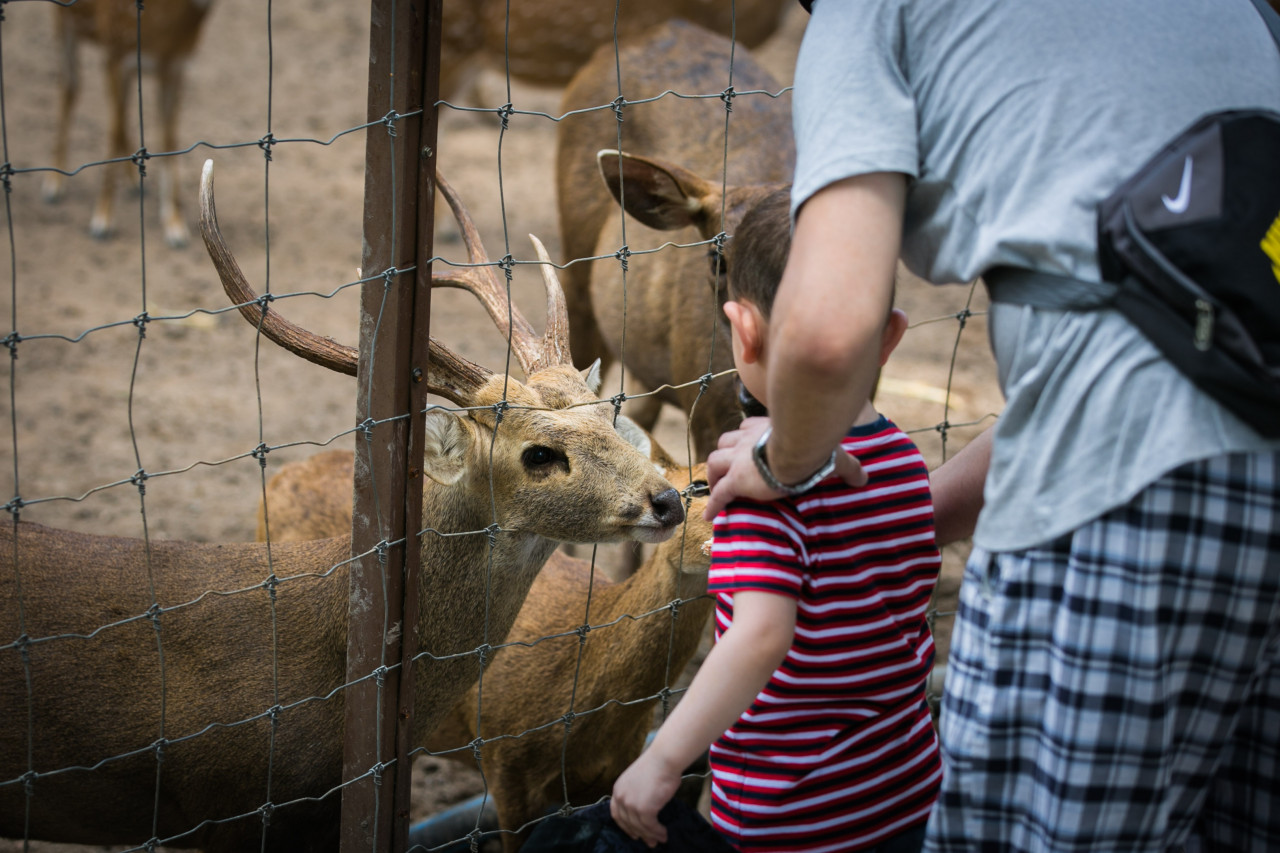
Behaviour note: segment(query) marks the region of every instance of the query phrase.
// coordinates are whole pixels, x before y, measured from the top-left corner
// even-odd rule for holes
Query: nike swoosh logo
[[[1171,198],[1165,194],[1161,196],[1163,204],[1170,213],[1179,214],[1186,212],[1189,205],[1192,170],[1192,156],[1186,156],[1180,186],[1176,198]]]

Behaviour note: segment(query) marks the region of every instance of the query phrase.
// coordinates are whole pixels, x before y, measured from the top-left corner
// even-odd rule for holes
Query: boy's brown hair
[[[728,299],[735,301],[742,300],[752,303],[767,320],[786,264],[791,242],[790,185],[771,192],[744,216],[729,244],[727,261]]]

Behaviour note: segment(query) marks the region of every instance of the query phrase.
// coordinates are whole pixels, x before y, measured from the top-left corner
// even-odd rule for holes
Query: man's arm
[[[983,502],[983,487],[990,461],[994,427],[988,427],[955,455],[932,472],[930,478],[937,544],[943,546],[972,536]]]
[[[906,179],[902,174],[883,172],[853,177],[828,186],[807,200],[798,215],[788,261],[771,313],[766,351],[768,355],[767,400],[773,431],[765,452],[774,476],[783,483],[799,483],[823,465],[871,395],[879,365],[879,341],[891,304],[905,208]],[[742,430],[726,434],[708,460],[708,474],[714,488],[705,513],[709,520],[736,496],[767,500],[778,496],[763,483],[751,457],[752,446],[766,424],[754,420]],[[837,470],[851,485],[861,485],[866,479],[854,457],[839,453]]]

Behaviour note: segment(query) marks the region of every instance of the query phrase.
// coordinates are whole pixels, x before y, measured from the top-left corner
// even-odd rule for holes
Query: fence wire
[[[375,130],[392,147],[410,112],[365,122],[359,100],[342,126],[323,126],[339,114],[313,92],[281,87],[282,63],[337,66],[337,75],[363,79],[365,41],[316,38],[351,21],[342,5],[218,0],[193,58],[184,115],[203,114],[182,146],[157,152],[148,78],[130,71],[139,146],[129,156],[84,156],[104,147],[101,112],[75,127],[76,165],[58,166],[50,153],[56,111],[54,16],[70,3],[0,3],[0,126],[10,285],[5,449],[12,474],[0,585],[0,698],[7,721],[0,739],[0,833],[27,848],[39,838],[117,844],[128,851],[187,845],[226,829],[233,849],[293,849],[281,831],[334,809],[345,788],[381,779],[389,763],[348,779],[304,766],[310,750],[341,751],[340,708],[352,688],[381,683],[400,666],[392,659],[353,679],[334,661],[308,680],[306,657],[340,627],[296,614],[338,600],[345,621],[349,567],[403,545],[379,514],[370,524],[386,535],[370,550],[286,542],[273,527],[287,523],[283,504],[265,502],[273,475],[323,449],[379,452],[373,437],[416,413],[353,419],[351,386],[296,365],[240,316],[274,312],[355,336],[353,319],[332,321],[364,287],[405,287],[418,268],[353,271],[358,223],[324,217],[330,199],[298,193],[298,185],[324,186],[335,174],[358,186],[364,155],[350,144]],[[700,538],[687,522],[666,550],[647,546],[636,579],[669,555],[676,585],[629,579],[606,562],[632,559],[601,549],[554,556],[545,576],[562,584],[510,637],[490,633],[492,601],[473,602],[483,642],[463,650],[423,647],[412,661],[417,678],[429,680],[440,665],[467,664],[480,676],[447,725],[467,735],[449,744],[440,732],[416,740],[405,756],[423,767],[440,758],[470,766],[477,781],[456,783],[451,799],[479,795],[458,822],[420,821],[410,831],[410,849],[484,849],[495,842],[492,801],[521,789],[552,792],[506,832],[599,801],[611,780],[590,778],[600,765],[620,769],[676,703],[706,647],[710,610]],[[551,157],[534,162],[528,151],[552,147],[560,126],[596,114],[617,121],[617,149],[638,107],[682,101],[719,105],[717,186],[725,200],[734,181],[731,143],[749,103],[788,101],[789,87],[736,89],[735,71],[751,51],[735,43],[720,86],[692,92],[675,79],[637,97],[617,64],[612,96],[586,109],[557,110],[558,95],[524,85],[506,66],[498,106],[474,106],[454,92],[442,97],[441,172],[482,171],[461,190],[499,259],[467,260],[447,221],[436,225],[445,249],[420,262],[437,270],[493,269],[511,306],[542,299],[528,281],[549,266],[562,276],[616,265],[623,317],[639,297],[636,267],[681,253],[717,262],[731,233],[630,245],[635,222],[610,206],[620,244],[547,264],[510,238],[531,205],[542,205],[541,236],[555,246]],[[989,423],[997,406],[982,348],[982,294],[973,288],[929,289],[904,281],[899,294],[914,320],[881,385],[881,407],[915,438],[934,467]],[[505,420],[530,408],[510,386],[521,376],[511,337],[499,348],[453,337],[477,307],[437,297],[432,332],[448,345],[510,379],[492,405],[462,405],[434,399],[421,413],[486,419],[488,523],[462,530],[425,515],[416,531],[426,564],[459,539],[482,541],[486,560],[453,571],[482,573],[486,588],[503,582],[495,542],[527,532],[506,526],[497,477]],[[246,249],[263,295],[228,304],[200,247],[180,255],[160,242],[153,166],[168,160],[181,168],[207,156],[218,162],[222,216],[231,242]],[[689,392],[696,408],[733,380],[713,342],[705,366],[639,392],[627,366],[639,333],[625,321],[617,359],[597,402],[573,403],[569,411],[601,407],[614,417],[670,392]],[[98,177],[109,168],[136,171],[135,223],[120,217],[110,242],[90,241],[83,233]],[[690,517],[701,514],[697,447],[687,416],[668,404],[654,432],[679,467],[669,471]],[[86,791],[127,784],[147,806],[117,823],[84,806]],[[184,813],[185,776],[217,764],[204,787],[251,788]],[[954,581],[930,616],[944,657],[963,546],[945,555]],[[235,61],[218,46],[235,40],[256,60],[245,93],[215,82]],[[276,404],[284,386],[312,388],[328,407],[318,418]],[[89,717],[112,734],[96,742],[57,717],[87,704]],[[350,251],[320,263],[292,246],[300,231],[306,244],[350,243]],[[77,534],[58,546],[20,534],[33,519]],[[350,487],[324,499],[342,518],[325,536],[350,532]],[[52,173],[66,179],[67,197],[54,209],[40,203],[41,184]],[[252,539],[255,503],[263,503],[263,545],[225,544]],[[615,51],[625,4],[609,3]],[[498,681],[496,664],[509,658],[518,682]],[[85,101],[103,81],[84,72]],[[136,25],[151,6],[126,2]],[[206,387],[208,402],[172,391]],[[261,108],[211,116],[242,101]],[[347,234],[320,231],[330,221],[346,222]],[[689,783],[697,788],[707,771],[693,767]],[[184,206],[196,198],[194,183],[185,183]],[[375,513],[396,496],[376,494]]]

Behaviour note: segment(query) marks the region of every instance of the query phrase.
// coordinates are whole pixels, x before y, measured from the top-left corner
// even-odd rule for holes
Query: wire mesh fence
[[[335,830],[334,806],[347,788],[388,780],[396,761],[340,774],[344,696],[386,677],[394,661],[352,678],[342,657],[352,560],[378,561],[401,543],[389,537],[354,555],[348,543],[290,543],[290,510],[300,507],[334,536],[351,530],[352,482],[368,473],[359,454],[381,449],[378,427],[413,414],[362,419],[357,385],[276,348],[233,308],[202,246],[170,247],[161,214],[158,161],[173,162],[179,202],[194,231],[202,160],[214,159],[221,230],[248,278],[271,302],[248,301],[343,342],[368,341],[378,321],[361,320],[360,295],[415,276],[418,268],[367,269],[366,149],[405,142],[404,112],[369,120],[369,10],[341,3],[218,1],[210,8],[184,82],[178,146],[163,149],[152,77],[129,72],[131,147],[123,168],[139,176],[140,190],[120,189],[110,238],[87,235],[107,148],[101,46],[82,50],[80,95],[61,201],[42,201],[57,123],[58,3],[12,1],[0,9],[0,78],[9,269],[7,392],[0,403],[3,471],[12,475],[1,578],[0,692],[7,717],[0,764],[0,837],[51,840],[145,849],[204,845],[211,849],[302,849],[300,839]],[[418,717],[443,721],[432,736],[417,731],[402,754],[416,766],[408,814],[367,814],[373,823],[416,820],[478,792],[531,816],[590,802],[641,745],[644,732],[679,699],[685,665],[706,651],[705,533],[690,522],[664,544],[645,546],[636,582],[624,579],[630,548],[523,549],[549,561],[538,581],[506,577],[502,541],[518,537],[512,501],[532,499],[502,481],[505,446],[523,435],[519,421],[567,411],[587,428],[622,409],[642,416],[646,399],[630,370],[608,369],[592,403],[564,408],[521,397],[528,378],[503,329],[466,292],[433,292],[430,331],[459,355],[513,380],[470,406],[433,394],[425,411],[427,447],[462,422],[483,428],[471,458],[484,517],[468,526],[425,512],[416,538],[431,565],[420,599],[434,626],[459,621],[482,641],[434,646],[425,627],[413,665]],[[626,126],[652,98],[709,108],[720,134],[699,149],[713,187],[741,181],[736,135],[756,103],[783,104],[801,21],[788,14],[763,46],[737,46],[714,87],[662,81],[651,91],[617,85],[582,112],[561,106],[562,89],[510,75],[501,54],[468,85],[442,92],[437,163],[470,212],[490,258],[469,257],[447,212],[436,215],[435,273],[487,269],[540,336],[545,320],[542,271],[553,266],[568,288],[580,270],[608,270],[620,280],[616,302],[634,321],[647,269],[685,258],[704,275],[726,232],[646,238],[613,204],[600,215],[620,231],[611,251],[570,251],[557,214],[556,139],[585,116],[602,118],[624,151]],[[981,302],[970,288],[929,289],[904,276],[897,299],[914,323],[881,382],[880,407],[912,433],[933,466],[978,432],[999,405],[985,351]],[[652,430],[691,519],[697,516],[696,438],[683,411],[667,404]],[[432,850],[450,838],[477,846],[492,817],[472,810],[440,836],[415,823],[413,842]],[[267,506],[269,546],[248,544],[259,534],[258,508],[273,476],[300,464],[316,469]],[[690,398],[731,384],[732,378],[710,361],[671,379]],[[548,515],[568,535],[580,498],[565,492]],[[474,679],[482,659],[493,666],[456,708],[443,685]],[[76,533],[29,540],[14,536],[21,520]],[[777,85],[744,85],[752,50]],[[537,607],[515,619],[522,586],[538,583]],[[715,296],[700,279],[679,299],[688,306]],[[936,620],[943,654],[951,604],[941,595]],[[409,481],[439,488],[431,472],[410,462]],[[554,264],[540,263],[525,233],[541,237]],[[952,549],[943,574],[954,584],[964,549]],[[606,2],[608,29],[594,38],[610,52],[614,4]],[[629,321],[625,348],[640,348],[645,332]],[[513,3],[508,34],[530,3]]]

